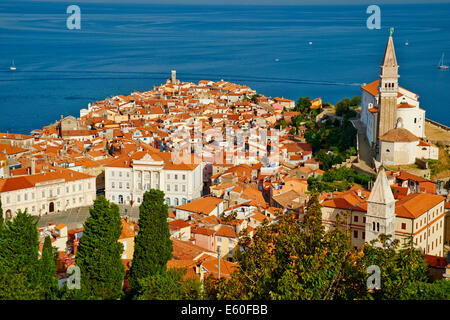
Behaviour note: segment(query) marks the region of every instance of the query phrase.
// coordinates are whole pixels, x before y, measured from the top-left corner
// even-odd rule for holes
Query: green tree
[[[132,263],[128,280],[131,291],[139,291],[139,286],[138,279],[142,279],[160,273],[165,272],[167,261],[171,259],[173,250],[168,221],[168,207],[164,200],[164,192],[159,190],[152,189],[145,193],[142,204],[139,209],[139,231],[135,239],[135,246]]]
[[[184,278],[186,271],[185,269],[170,269],[170,270],[151,275],[144,278],[138,279],[139,289],[135,297],[139,300],[198,300],[202,298],[201,283],[195,278]]]
[[[0,201],[0,234],[4,226],[4,221],[3,212],[1,198]]]
[[[308,97],[300,97],[298,100],[298,101],[294,110],[296,111],[300,111],[303,115],[304,114],[308,112],[311,105],[311,99]]]
[[[86,297],[92,299],[117,299],[121,297],[122,289],[122,283],[124,279],[125,268],[121,260],[121,256],[123,252],[123,246],[118,240],[121,234],[121,222],[119,209],[117,205],[109,202],[104,196],[100,196],[94,201],[94,205],[90,209],[90,215],[85,222],[83,235],[81,238],[76,258],[76,263],[80,267],[81,275],[81,289]]]
[[[450,281],[443,279],[430,283],[420,282],[413,286],[412,294],[407,298],[417,300],[450,300]]]
[[[398,239],[391,241],[391,237],[383,234],[376,240],[372,241],[371,245],[364,246],[364,263],[367,267],[371,265],[376,265],[380,268],[381,280],[381,289],[372,291],[371,295],[374,299],[385,300],[390,300],[399,299],[401,300],[413,298],[416,292],[418,283],[426,283],[432,280],[426,263],[422,251],[413,246],[412,240],[408,241],[401,246]],[[378,243],[378,247],[374,245]]]
[[[351,106],[359,106],[361,103],[361,97],[359,96],[353,96],[352,100],[351,101]]]
[[[44,290],[44,296],[46,300],[55,299],[58,293],[58,282],[56,278],[56,271],[57,271],[54,251],[52,247],[51,239],[48,235],[45,239],[43,248],[42,252],[42,256],[39,262],[40,281],[42,286]]]
[[[365,292],[364,274],[361,263],[357,263],[359,257],[349,245],[349,235],[338,227],[329,232],[324,232],[321,223],[321,210],[316,198],[312,197],[307,209],[303,221],[296,219],[294,215],[287,213],[279,215],[276,222],[271,224],[266,223],[256,229],[252,239],[247,236],[243,236],[240,243],[244,251],[236,256],[239,266],[239,270],[232,274],[231,278],[218,280],[207,279],[205,285],[206,297],[213,299],[246,299],[267,300],[274,299],[278,300],[307,299],[352,299]]]
[[[29,300],[42,298],[42,288],[39,282],[38,260],[39,252],[39,245],[37,225],[37,219],[24,211],[19,210],[13,220],[8,220],[1,230],[0,237],[0,300],[19,299]]]

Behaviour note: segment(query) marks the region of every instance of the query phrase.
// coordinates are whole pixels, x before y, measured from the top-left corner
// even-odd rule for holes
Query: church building
[[[376,156],[377,161],[390,165],[399,165],[415,163],[416,159],[438,159],[438,148],[423,140],[425,136],[425,110],[420,107],[417,94],[399,86],[399,80],[398,65],[391,31],[384,54],[379,79],[361,87],[362,91],[362,107],[360,120],[365,127],[368,140]]]

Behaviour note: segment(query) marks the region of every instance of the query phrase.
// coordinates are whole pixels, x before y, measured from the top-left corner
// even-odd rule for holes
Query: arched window
[[[375,222],[373,222],[373,231],[375,231]]]
[[[178,198],[175,198],[174,201],[174,205],[177,206],[179,205],[179,201]]]
[[[170,198],[168,197],[164,200],[166,200],[166,204],[169,205],[170,205]]]
[[[379,227],[379,223],[377,223],[377,229],[378,233],[380,228]]]
[[[187,199],[186,198],[182,198],[182,204],[186,204],[187,203]]]
[[[386,152],[390,152],[390,150],[388,149],[386,149]]]

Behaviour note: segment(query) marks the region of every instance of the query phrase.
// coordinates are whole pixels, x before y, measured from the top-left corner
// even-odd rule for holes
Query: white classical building
[[[433,159],[438,159],[438,148],[422,140],[425,136],[425,110],[419,107],[418,95],[398,85],[398,67],[392,36],[389,36],[381,68],[380,79],[374,81],[361,87],[362,91],[362,107],[360,119],[366,129],[366,135],[370,145],[376,152],[378,161],[393,165],[410,164],[415,162],[416,158]]]
[[[67,169],[58,168],[52,169],[48,172],[23,176],[0,179],[0,193],[4,217],[8,219],[14,217],[18,210],[26,210],[33,215],[39,216],[73,208],[92,205],[96,197],[96,177],[82,173]]]
[[[113,160],[105,165],[105,195],[107,199],[118,204],[137,205],[142,204],[143,194],[150,189],[158,189],[164,191],[165,195],[166,203],[171,206],[175,206],[186,203],[194,199],[201,197],[201,193],[203,186],[202,165],[193,163],[189,164],[181,163],[177,164],[172,161],[170,153],[154,153],[143,151],[139,151],[131,155],[122,156]]]

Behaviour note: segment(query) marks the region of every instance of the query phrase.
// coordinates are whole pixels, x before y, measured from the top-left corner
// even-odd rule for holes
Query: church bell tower
[[[370,240],[377,239],[380,234],[391,235],[391,242],[395,237],[395,200],[383,166],[381,166],[367,202],[366,227],[365,225],[366,237],[366,242],[370,243]],[[379,242],[374,245],[376,246],[380,246]]]
[[[383,135],[390,130],[395,128],[397,117],[397,106],[398,84],[398,80],[399,76],[398,72],[398,68],[392,35],[393,31],[393,28],[391,28],[381,67],[379,86],[378,90],[379,92],[379,104],[378,119],[377,142],[379,137]]]

